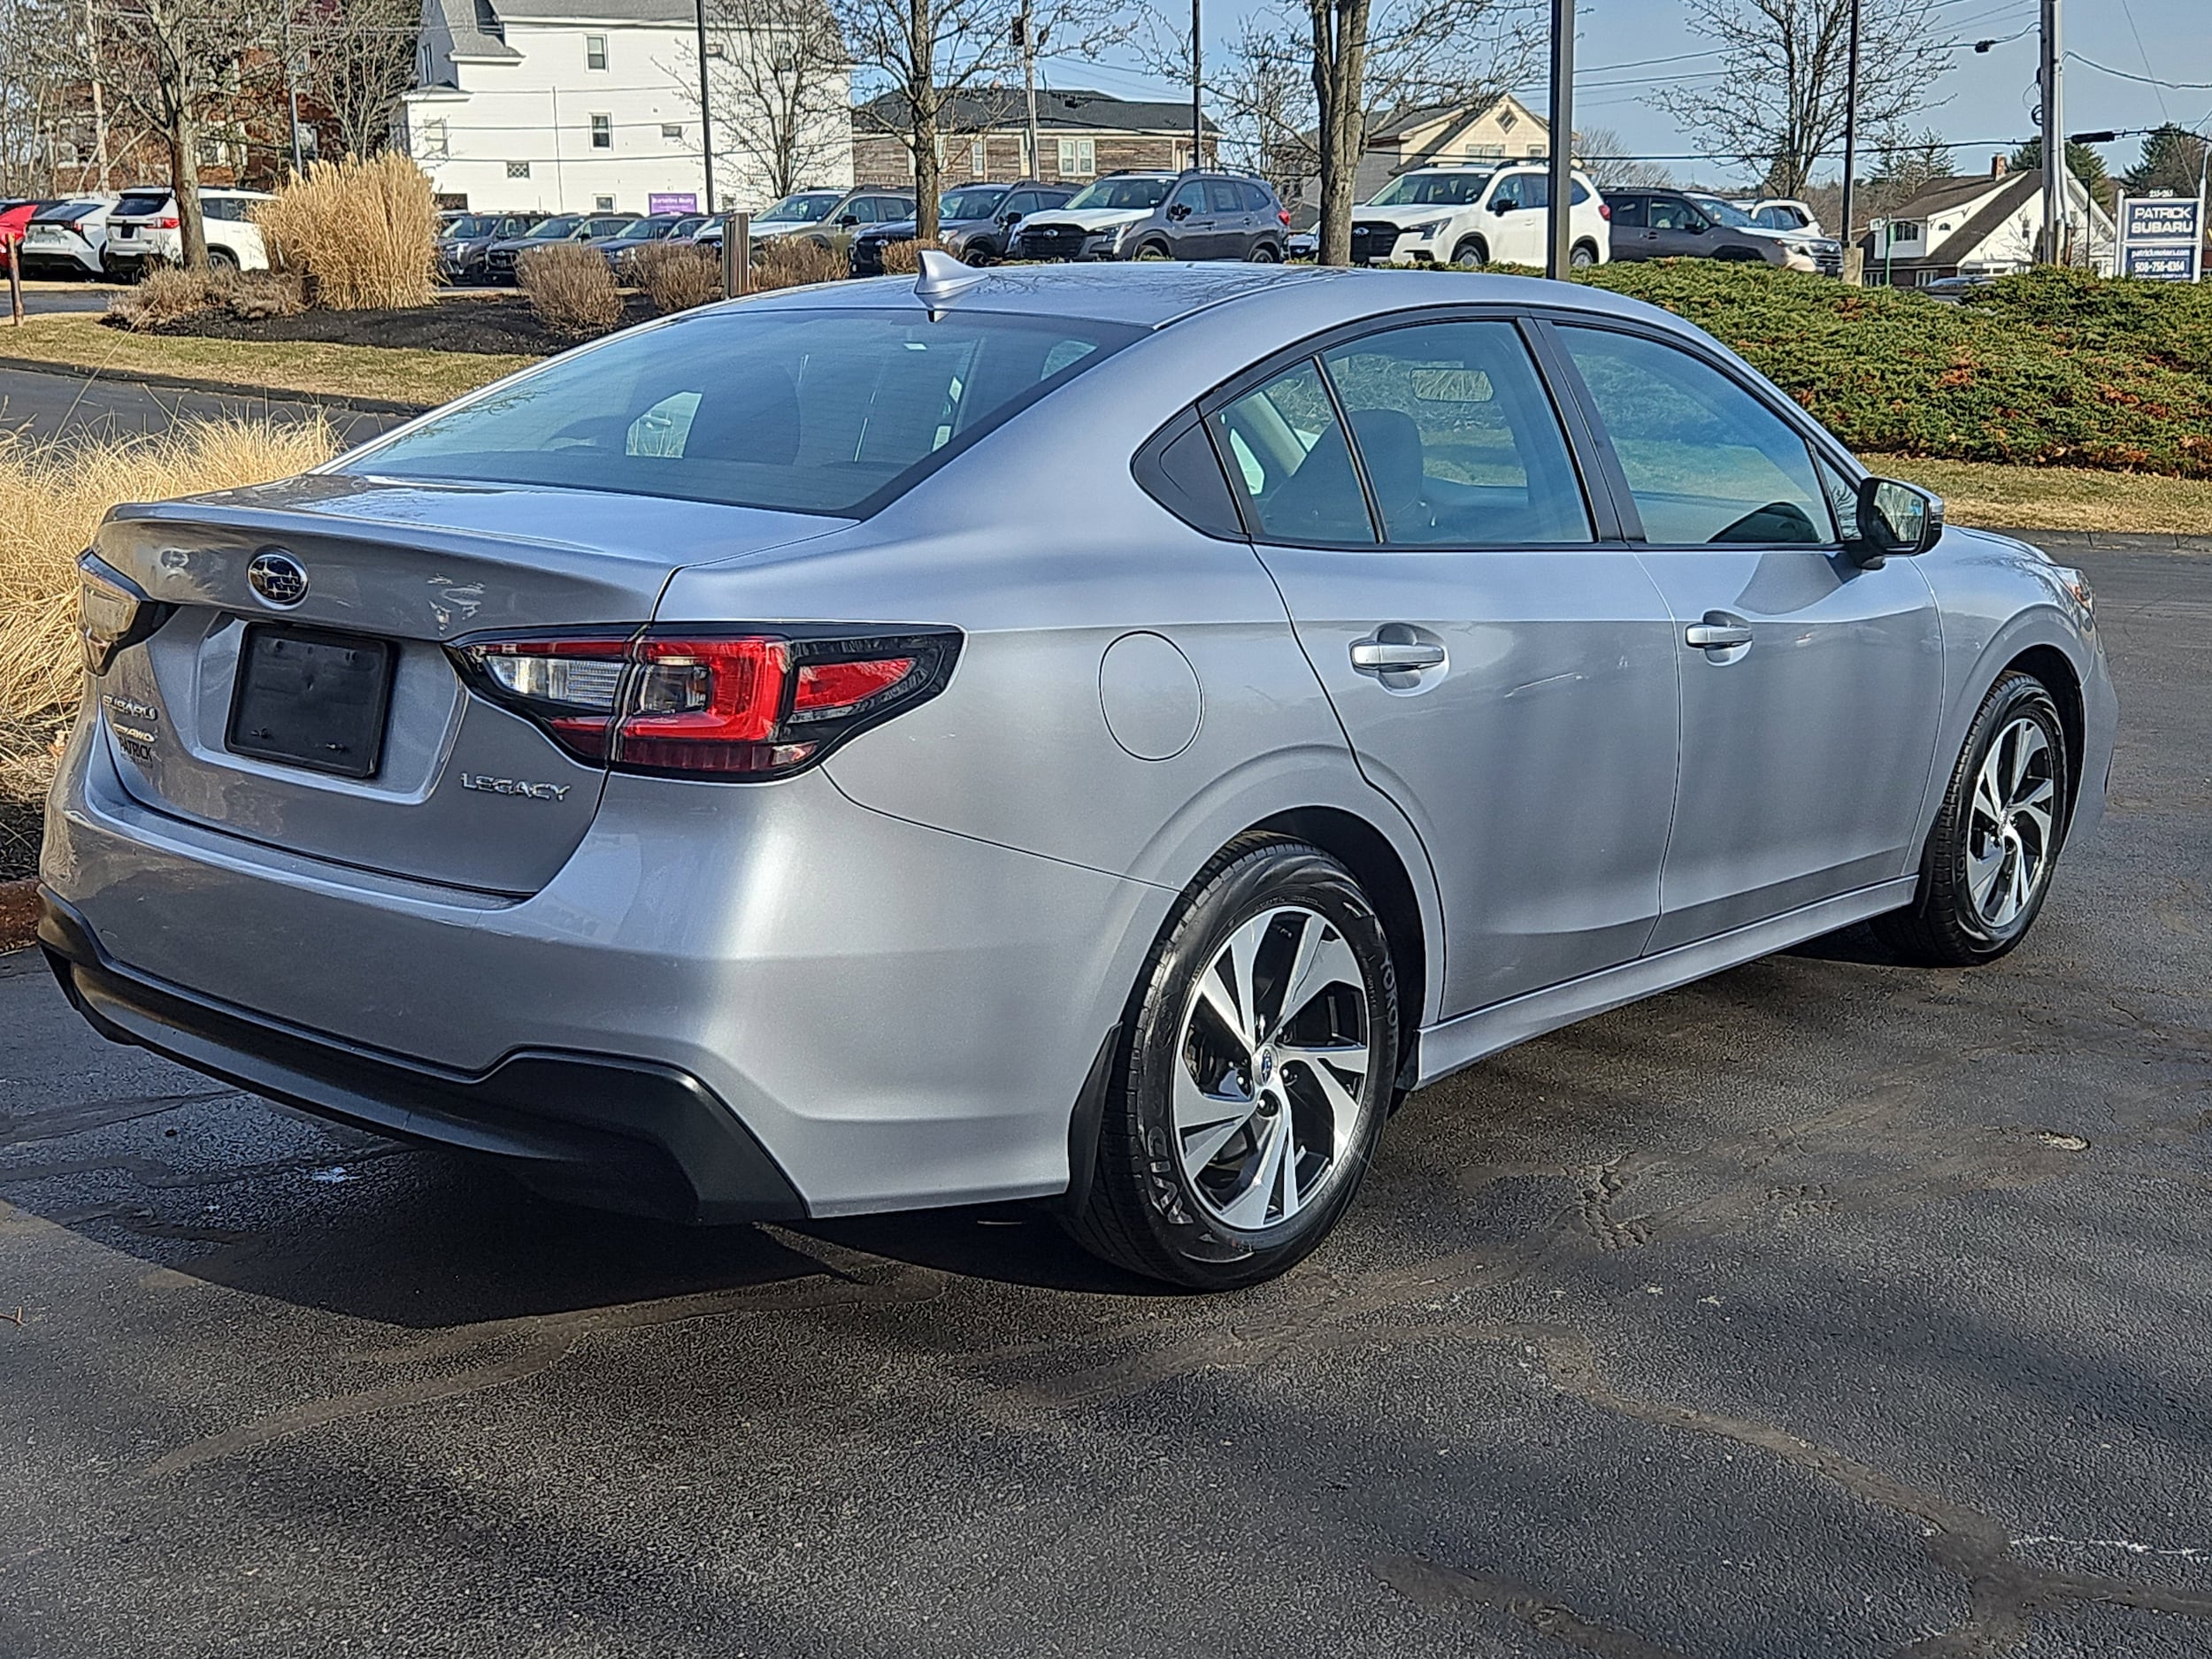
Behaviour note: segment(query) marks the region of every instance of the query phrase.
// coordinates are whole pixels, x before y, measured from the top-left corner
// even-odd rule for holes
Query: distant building
[[[1094,91],[1040,88],[1038,95],[1039,157],[1027,157],[1026,96],[1021,88],[987,88],[949,98],[940,115],[940,173],[944,185],[1033,177],[1048,181],[1086,182],[1102,173],[1125,170],[1179,170],[1192,165],[1191,110],[1188,102],[1125,100]],[[910,122],[899,95],[885,94],[856,107],[852,113],[854,182],[872,186],[911,188],[916,173]],[[1202,126],[1204,163],[1217,159],[1217,132],[1210,119]]]
[[[1988,174],[1940,179],[1894,210],[1859,238],[1867,283],[1911,287],[1957,275],[2002,274],[2026,269],[2035,262],[2043,221],[2043,182],[2040,170],[2009,172],[2002,158],[1995,159]],[[2064,216],[2069,261],[2109,275],[2114,269],[2116,233],[2113,219],[2070,171]]]
[[[657,198],[689,196],[704,204],[694,0],[425,0],[416,88],[403,99],[403,141],[447,204],[480,211],[647,211]],[[826,85],[821,135],[809,149],[828,157],[803,185],[844,188],[853,181],[848,129],[849,79],[838,74]],[[772,183],[746,157],[718,119],[715,146],[716,207],[759,211],[775,197]],[[710,75],[733,73],[710,37]]]
[[[1423,166],[1548,158],[1550,146],[1548,123],[1512,94],[1503,94],[1484,103],[1417,106],[1386,115],[1369,134],[1355,177],[1354,200],[1366,203],[1398,174]],[[1317,134],[1302,134],[1302,157],[1284,157],[1285,172],[1299,174],[1304,180],[1294,193],[1294,222],[1305,228],[1317,219],[1319,202]]]

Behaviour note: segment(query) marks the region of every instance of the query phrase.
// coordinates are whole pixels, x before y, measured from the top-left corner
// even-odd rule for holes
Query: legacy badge
[[[463,772],[459,777],[460,787],[466,789],[543,801],[561,801],[569,791],[570,786],[541,782],[534,782]]]

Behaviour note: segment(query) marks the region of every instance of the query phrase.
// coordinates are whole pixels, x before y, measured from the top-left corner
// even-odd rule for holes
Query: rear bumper
[[[130,971],[107,957],[81,915],[42,890],[38,939],[71,1003],[109,1040],[147,1048],[212,1076],[319,1116],[393,1137],[497,1156],[516,1164],[531,1184],[556,1196],[622,1211],[685,1222],[720,1223],[805,1217],[808,1209],[786,1175],[733,1114],[699,1079],[676,1068],[612,1056],[518,1050],[479,1074],[432,1066],[257,1016]]]

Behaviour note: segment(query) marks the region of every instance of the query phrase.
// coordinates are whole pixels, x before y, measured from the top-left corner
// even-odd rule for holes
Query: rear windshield
[[[500,391],[361,451],[340,470],[367,476],[450,480],[602,490],[822,514],[865,516],[917,480],[940,461],[1141,334],[1137,328],[1089,320],[979,313],[931,321],[920,310],[764,311],[739,307],[631,334],[555,363]]]
[[[166,209],[170,199],[168,191],[154,192],[132,192],[124,194],[112,211],[111,217],[142,217],[160,214]]]

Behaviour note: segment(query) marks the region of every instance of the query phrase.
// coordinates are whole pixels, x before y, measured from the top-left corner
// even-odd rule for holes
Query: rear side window
[[[1317,364],[1308,359],[1223,408],[1213,418],[1218,446],[1230,468],[1232,487],[1240,489],[1247,518],[1257,535],[1274,541],[1333,544],[1373,541],[1373,530],[1343,432]]]
[[[346,472],[602,490],[807,512],[859,516],[876,510],[950,454],[1140,335],[1137,327],[1090,321],[981,313],[930,320],[915,307],[892,311],[761,311],[705,314],[611,339],[350,457]]]
[[[1829,503],[1804,438],[1776,413],[1720,371],[1678,348],[1639,335],[1577,326],[1562,326],[1558,333],[1590,395],[1630,487],[1647,542],[1658,545],[1724,543],[1827,543],[1835,538]]]
[[[1616,227],[1642,228],[1646,224],[1647,198],[1640,196],[1620,196],[1606,198],[1612,210],[1610,222]]]
[[[1418,545],[1550,545],[1591,541],[1593,532],[1561,426],[1516,327],[1504,320],[1433,323],[1394,329],[1329,350],[1324,359],[1348,419],[1388,543]]]
[[[1217,213],[1240,213],[1248,211],[1241,188],[1235,180],[1209,180],[1207,189],[1211,211]]]

